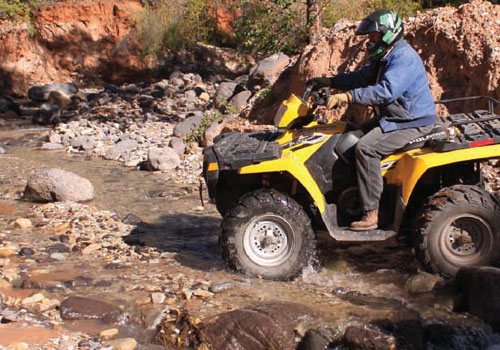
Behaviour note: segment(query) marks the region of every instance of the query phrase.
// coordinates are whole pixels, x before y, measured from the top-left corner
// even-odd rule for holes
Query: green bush
[[[205,42],[211,44],[216,43],[219,34],[217,30],[215,22],[211,15],[212,8],[208,0],[173,0],[166,3],[162,1],[148,1],[143,12],[136,17],[134,22],[135,26],[135,34],[142,47],[143,55],[152,54],[160,56],[166,50],[177,53],[183,50],[189,50],[198,42]]]
[[[30,9],[28,1],[18,0],[0,0],[0,19],[6,19],[11,20],[15,22],[23,21],[28,22],[30,21]]]
[[[323,2],[323,27],[330,27],[337,21],[342,18],[355,21],[360,20],[365,17],[373,11],[382,8],[393,10],[397,12],[399,16],[404,17],[411,16],[415,14],[417,10],[421,10],[422,8],[421,3],[410,0],[403,0],[399,1],[395,0],[354,1],[345,0],[328,0]]]
[[[241,51],[256,55],[266,55],[280,51],[289,54],[295,54],[299,53],[307,42],[308,34],[304,2],[299,0],[267,0],[263,1],[247,0],[243,0],[238,4],[242,15],[233,21],[236,42],[238,43],[238,47]]]

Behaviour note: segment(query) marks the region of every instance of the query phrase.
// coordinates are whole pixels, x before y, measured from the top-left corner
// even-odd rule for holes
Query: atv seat
[[[336,145],[335,148],[336,153],[348,164],[354,161],[355,157],[355,145],[364,134],[363,130],[359,129],[344,133]],[[446,133],[447,125],[438,122],[428,134],[409,141],[406,145],[393,152],[395,153],[407,151],[418,148],[425,147],[427,142],[430,140],[441,139],[446,139],[447,135]]]

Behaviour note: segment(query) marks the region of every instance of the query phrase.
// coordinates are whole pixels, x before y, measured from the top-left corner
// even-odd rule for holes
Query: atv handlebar
[[[311,109],[313,109],[317,107],[317,106],[321,106],[326,105],[328,98],[330,94],[330,89],[328,88],[322,88],[317,91],[313,91],[314,85],[312,84],[307,84],[303,95],[302,100],[307,103],[307,102],[311,96],[313,99],[313,101]]]

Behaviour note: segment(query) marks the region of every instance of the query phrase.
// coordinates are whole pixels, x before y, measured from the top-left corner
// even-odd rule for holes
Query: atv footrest
[[[398,234],[395,231],[378,229],[373,230],[361,231],[357,231],[351,230],[347,228],[340,228],[334,231],[334,238],[339,241],[358,241],[356,242],[364,241],[368,242],[375,241],[384,241]]]

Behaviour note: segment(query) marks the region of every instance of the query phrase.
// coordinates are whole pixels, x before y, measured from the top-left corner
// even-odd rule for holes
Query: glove
[[[314,87],[312,88],[319,89],[325,87],[330,87],[330,78],[326,77],[314,77],[307,81],[307,85],[311,85]]]
[[[336,94],[329,97],[327,103],[327,108],[331,109],[342,105],[345,104],[352,102],[352,96],[348,93],[342,93],[340,94]]]

